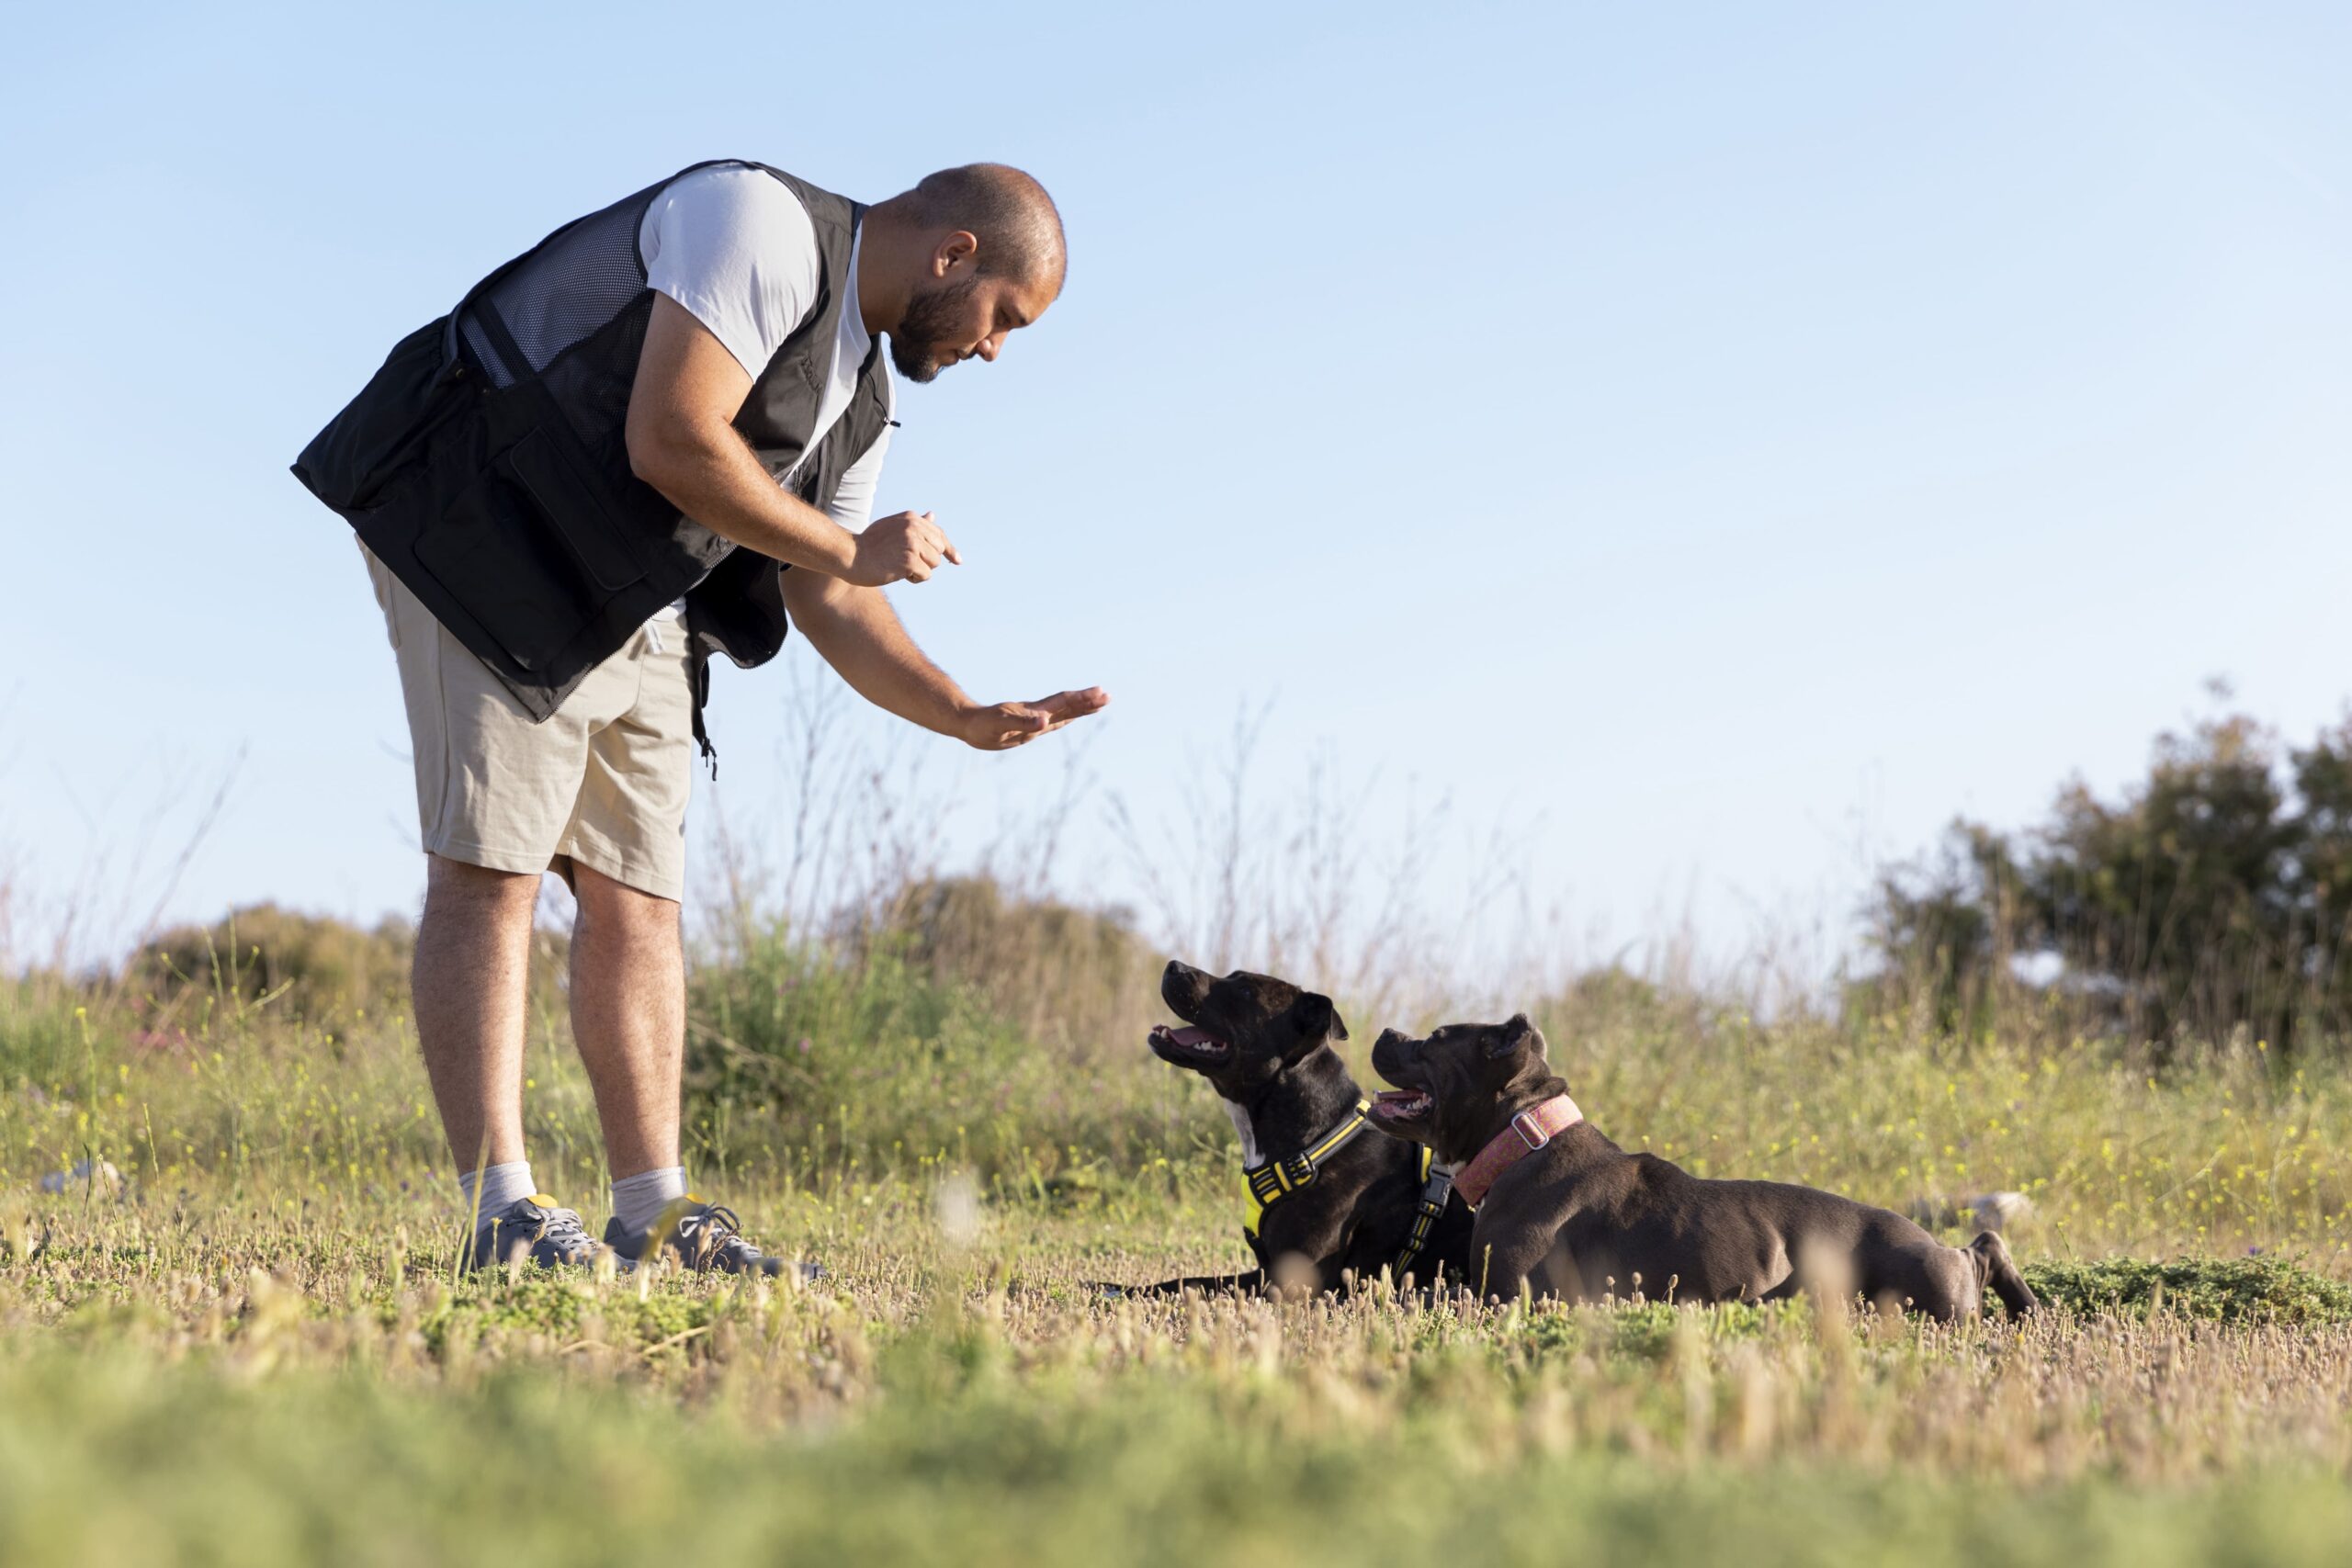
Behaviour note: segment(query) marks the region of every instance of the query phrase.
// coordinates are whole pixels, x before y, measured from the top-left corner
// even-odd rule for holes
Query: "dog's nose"
[[[1164,979],[1172,980],[1184,980],[1199,973],[1191,966],[1180,961],[1170,960],[1164,972]]]

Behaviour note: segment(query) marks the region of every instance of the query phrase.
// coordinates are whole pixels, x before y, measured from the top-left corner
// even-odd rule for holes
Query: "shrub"
[[[164,931],[132,958],[129,979],[164,1006],[186,1006],[203,995],[237,1007],[272,1006],[297,1016],[316,1020],[393,1007],[406,995],[415,932],[406,921],[389,918],[368,931],[332,917],[310,916],[265,903],[237,909],[209,926],[182,926]]]
[[[978,987],[944,977],[891,944],[869,943],[857,954],[796,939],[779,925],[743,936],[725,961],[697,965],[690,979],[686,1076],[693,1127],[707,1153],[724,1160],[741,1147],[808,1173],[893,1171],[941,1162],[969,1166],[989,1176],[1039,1177],[1101,1159],[1126,1164],[1160,1155],[1176,1134],[1169,1109],[1178,1089],[1149,1070],[1138,1047],[1131,1058],[1080,1066],[1066,1050],[1041,1046],[1013,1021],[996,1013]],[[1209,1125],[1202,1097],[1191,1096],[1178,1117]]]
[[[934,981],[966,989],[1040,1043],[1085,1059],[1133,1046],[1158,1014],[1158,978],[1165,960],[1121,912],[1091,911],[1050,899],[1012,897],[991,878],[928,879],[909,885],[888,903],[880,926],[858,932],[852,946],[861,956],[887,953]]]
[[[2120,1313],[2143,1319],[2158,1310],[2204,1321],[2256,1323],[2295,1326],[2352,1323],[2352,1287],[2320,1276],[2287,1259],[2267,1256],[2216,1259],[2181,1258],[2162,1262],[2116,1257],[2089,1262],[2030,1262],[2020,1270],[2044,1303],[2076,1314]]]

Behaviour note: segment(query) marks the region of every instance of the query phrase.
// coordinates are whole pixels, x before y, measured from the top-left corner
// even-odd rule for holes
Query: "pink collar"
[[[1521,1159],[1548,1145],[1555,1136],[1583,1120],[1580,1111],[1567,1095],[1562,1094],[1520,1111],[1455,1177],[1453,1188],[1469,1208],[1476,1211],[1498,1178]]]

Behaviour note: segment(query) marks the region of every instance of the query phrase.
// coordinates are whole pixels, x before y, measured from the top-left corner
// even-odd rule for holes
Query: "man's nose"
[[[1001,334],[993,334],[980,341],[975,352],[986,362],[993,363],[1001,351],[1002,341]]]

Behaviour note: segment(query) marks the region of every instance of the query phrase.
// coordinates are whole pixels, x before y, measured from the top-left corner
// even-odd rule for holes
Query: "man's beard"
[[[899,375],[917,384],[932,382],[944,367],[943,344],[962,316],[962,308],[978,286],[978,276],[967,276],[962,281],[920,291],[910,301],[898,326],[889,333],[891,361]]]

